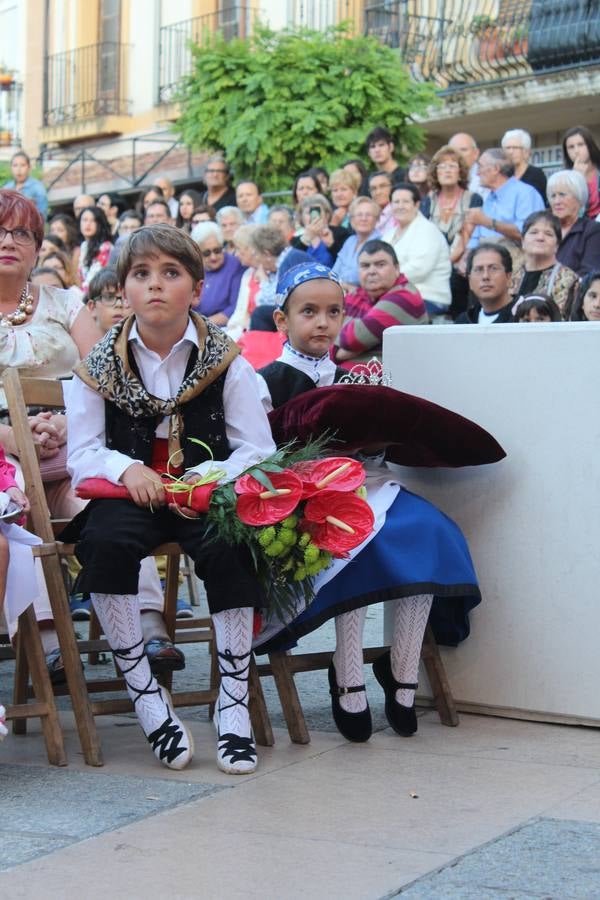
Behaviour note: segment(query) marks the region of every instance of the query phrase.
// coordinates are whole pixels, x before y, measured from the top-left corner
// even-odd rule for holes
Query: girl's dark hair
[[[76,221],[70,214],[60,213],[53,216],[50,220],[49,224],[50,226],[55,222],[59,222],[63,224],[67,233],[67,237],[66,250],[70,253],[81,244],[82,238]]]
[[[571,293],[565,305],[564,314],[565,321],[588,321],[583,310],[583,302],[585,295],[593,282],[596,280],[600,281],[600,271],[597,270],[590,273],[582,279],[577,290]]]
[[[515,322],[520,322],[531,310],[535,309],[541,314],[548,316],[552,322],[556,322],[563,321],[559,308],[554,300],[548,294],[535,294],[527,295],[518,301],[517,307],[514,313]]]
[[[559,220],[550,210],[546,209],[544,210],[540,210],[530,214],[524,222],[521,233],[524,237],[528,230],[540,221],[547,221],[551,226],[555,234],[558,244],[560,244],[562,237],[562,232]]]
[[[198,207],[203,204],[203,195],[198,191],[192,188],[188,188],[181,192],[178,198],[179,202],[183,196],[188,196],[192,201],[194,210]],[[184,228],[189,231],[191,220],[184,220],[179,208],[176,223],[176,227],[181,229]]]
[[[103,243],[108,242],[112,243],[112,235],[110,226],[103,211],[98,207],[85,207],[79,215],[78,220],[80,225],[82,215],[88,212],[92,214],[96,223],[96,232],[87,242],[87,254],[82,263],[87,267],[91,266],[94,259]]]
[[[145,210],[144,205],[144,201],[149,192],[153,192],[157,194],[159,198],[164,199],[164,193],[161,187],[157,185],[147,185],[141,192],[136,205],[136,209],[143,219]]]
[[[416,186],[411,183],[405,182],[401,182],[393,185],[390,197],[393,198],[394,194],[399,190],[407,191],[412,195],[415,205],[420,204],[422,198],[419,190]]]
[[[588,149],[590,161],[597,169],[600,169],[600,148],[596,142],[590,130],[584,126],[574,126],[565,132],[562,143],[563,156],[565,168],[570,169],[574,168],[574,163],[570,158],[568,154],[566,145],[569,138],[579,135],[582,137]]]
[[[67,285],[64,280],[60,274],[56,269],[49,267],[42,266],[34,269],[31,273],[31,279],[37,275],[52,275],[56,277],[59,281],[62,289],[67,289]]]
[[[294,182],[292,190],[292,196],[294,204],[297,205],[298,204],[297,193],[297,186],[300,179],[305,179],[307,178],[312,180],[315,187],[317,193],[321,193],[321,187],[316,177],[317,176],[310,171],[305,171],[297,175]]]

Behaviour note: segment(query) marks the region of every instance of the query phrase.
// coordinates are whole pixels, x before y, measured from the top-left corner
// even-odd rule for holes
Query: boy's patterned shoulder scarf
[[[239,347],[218,327],[200,315],[191,312],[191,319],[196,328],[199,348],[195,364],[185,377],[175,397],[163,400],[149,393],[129,363],[128,343],[134,317],[130,316],[114,326],[92,349],[86,358],[79,363],[73,370],[87,385],[134,419],[151,416],[169,416],[169,453],[173,454],[181,449],[179,439],[182,429],[181,408],[213,383],[227,368],[240,351]]]

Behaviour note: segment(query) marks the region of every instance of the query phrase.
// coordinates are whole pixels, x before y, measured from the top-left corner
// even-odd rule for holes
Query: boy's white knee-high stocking
[[[392,673],[395,680],[402,683],[416,683],[418,679],[418,672],[422,643],[434,595],[427,594],[400,598],[395,601],[393,637],[390,656]],[[396,701],[405,707],[411,707],[414,701],[415,690],[407,689],[398,689],[395,696]]]
[[[125,679],[129,695],[133,702],[141,726],[158,760],[169,768],[182,769],[191,761],[193,753],[193,741],[185,726],[174,712],[168,693],[158,685],[151,672],[148,660],[144,652],[138,599],[137,595],[92,594],[91,598],[101,626]]]
[[[340,687],[352,687],[364,684],[363,661],[363,636],[367,607],[365,606],[340,615],[335,618],[336,638],[336,648],[333,658],[337,682]],[[366,710],[367,706],[366,692],[364,690],[340,696],[339,703],[343,710],[350,713],[358,713]]]
[[[248,709],[248,677],[251,657],[252,634],[254,610],[246,607],[221,611],[212,615],[217,648],[221,686],[215,713],[215,719],[218,735],[217,764],[221,770],[233,774],[242,774],[255,771],[257,758]]]

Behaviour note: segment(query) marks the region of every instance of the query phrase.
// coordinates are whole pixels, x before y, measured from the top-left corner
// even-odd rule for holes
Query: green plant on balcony
[[[393,133],[399,156],[411,154],[424,145],[424,130],[412,117],[426,112],[436,99],[433,85],[414,83],[397,53],[373,37],[353,36],[344,25],[320,31],[298,30],[273,31],[259,26],[250,40],[227,41],[216,35],[208,46],[193,47],[194,71],[182,80],[180,91],[181,117],[176,125],[186,144],[197,149],[223,151],[238,177],[256,179],[264,190],[289,189],[296,174],[318,163],[331,170],[350,156],[365,156],[364,136],[378,124],[384,125]]]
[[[476,15],[471,20],[469,28],[470,33],[477,36],[484,35],[488,36],[494,28],[498,27],[498,23],[496,19],[488,15]]]

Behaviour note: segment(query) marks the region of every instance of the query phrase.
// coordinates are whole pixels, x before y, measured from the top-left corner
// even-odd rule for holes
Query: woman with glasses
[[[205,277],[199,301],[195,308],[217,325],[225,326],[235,309],[244,268],[237,257],[224,250],[224,237],[220,227],[214,222],[202,222],[192,230],[191,237],[198,244],[203,258]]]
[[[407,182],[414,185],[419,191],[422,198],[427,196],[429,191],[428,174],[430,159],[426,154],[417,154],[409,160],[407,168]]]
[[[468,300],[468,282],[461,270],[466,253],[466,249],[474,227],[466,222],[466,213],[468,209],[483,206],[483,201],[480,195],[469,190],[469,169],[462,155],[449,146],[444,146],[436,152],[428,168],[428,182],[432,191],[421,203],[421,211],[441,232],[448,243],[452,268],[451,282],[452,300],[450,314],[453,318],[466,309]]]

